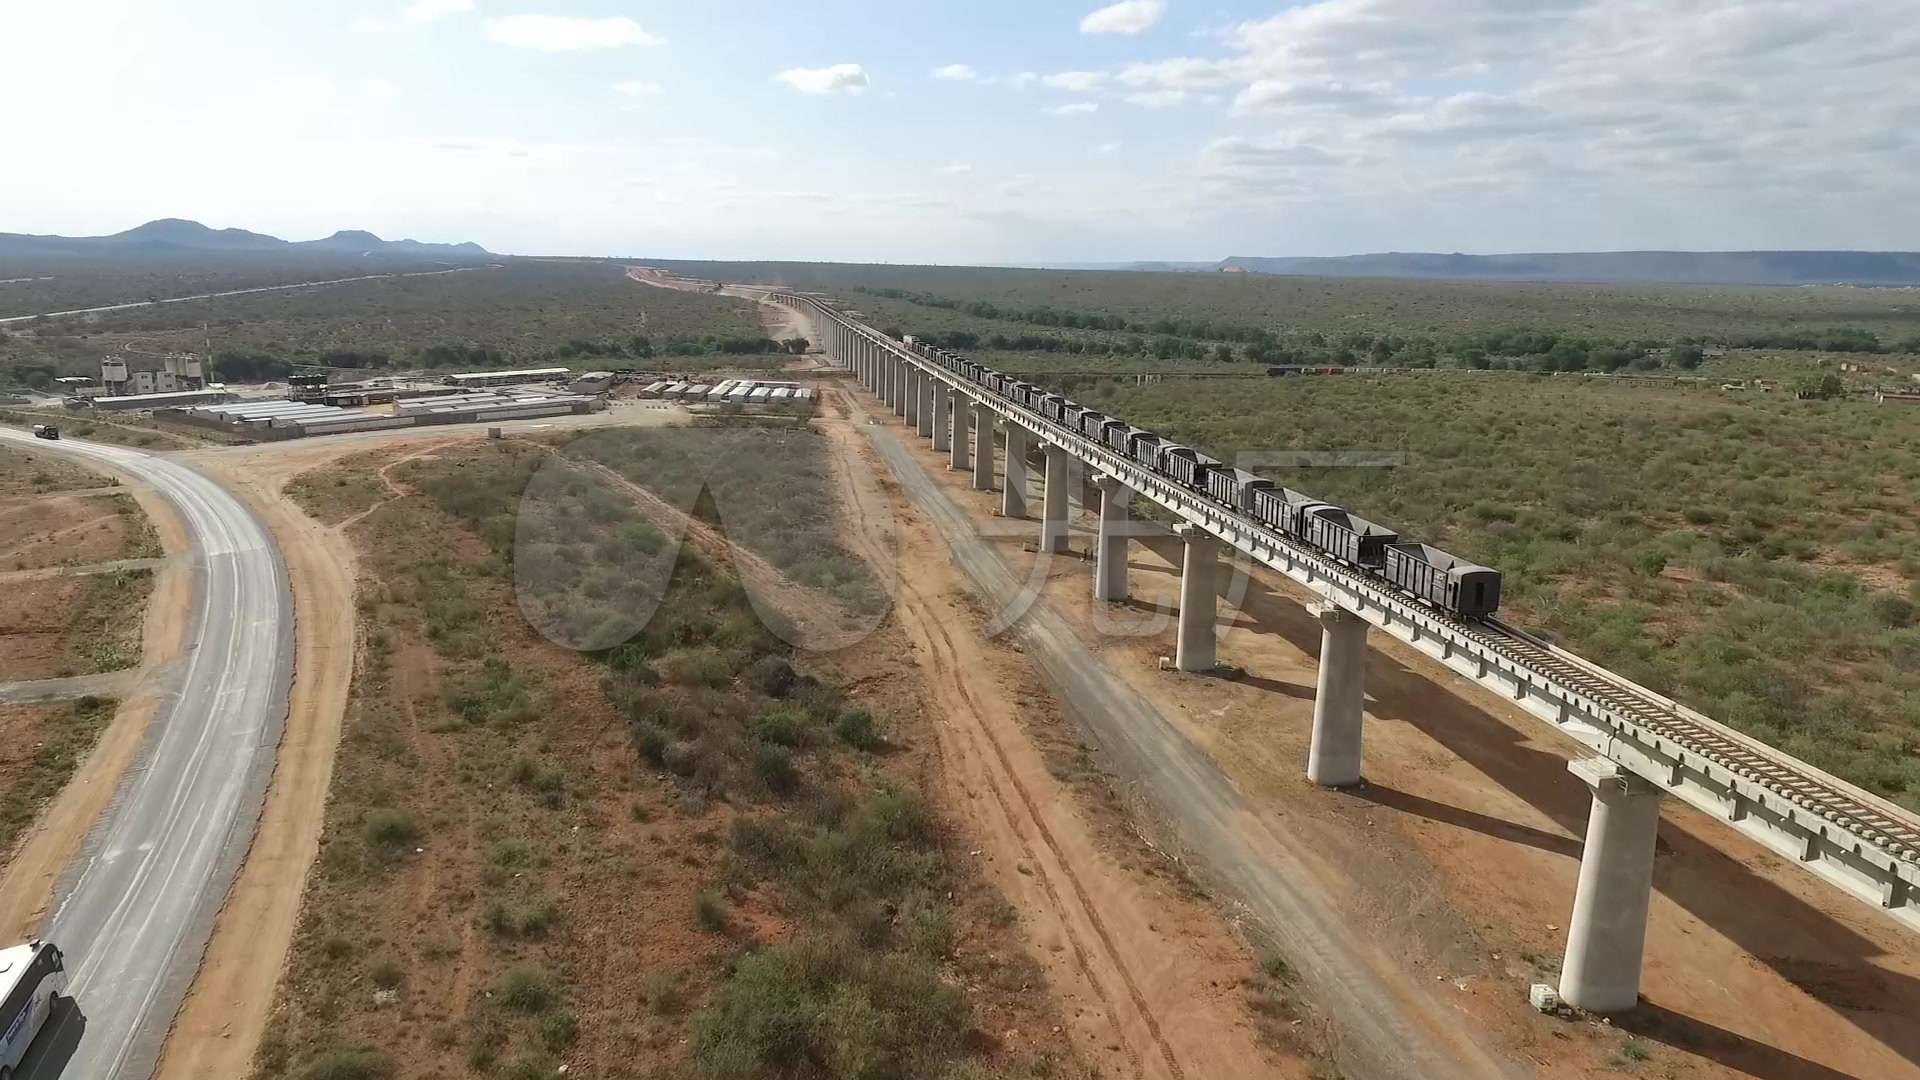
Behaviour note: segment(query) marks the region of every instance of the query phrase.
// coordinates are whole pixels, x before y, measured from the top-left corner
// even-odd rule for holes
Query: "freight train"
[[[1500,572],[1473,563],[1426,544],[1403,541],[1396,531],[1257,475],[1229,466],[1196,450],[992,370],[968,358],[908,337],[905,343],[921,357],[1122,456],[1269,529],[1456,616],[1483,619],[1498,611],[1501,588]]]

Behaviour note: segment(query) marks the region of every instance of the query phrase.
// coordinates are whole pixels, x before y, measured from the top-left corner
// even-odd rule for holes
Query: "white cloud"
[[[1155,25],[1162,18],[1166,7],[1165,0],[1121,0],[1123,1],[1090,13],[1080,22],[1080,32],[1090,34],[1138,34]]]
[[[1187,57],[1178,57],[1159,61],[1130,63],[1115,73],[1115,79],[1123,85],[1144,89],[1163,89],[1199,92],[1224,89],[1243,81],[1235,70],[1240,64],[1229,61]]]
[[[1005,78],[1006,85],[1015,90],[1027,90],[1039,82],[1041,78],[1036,72],[1022,72]]]
[[[1053,107],[1043,111],[1052,115],[1066,117],[1086,115],[1096,113],[1099,108],[1098,103],[1086,102],[1078,102]]]
[[[1045,76],[1040,80],[1041,84],[1048,88],[1080,93],[1092,91],[1105,81],[1106,76],[1100,72],[1070,71]]]
[[[657,83],[633,80],[615,82],[611,87],[615,93],[630,99],[638,99],[662,96],[665,92],[665,88]]]
[[[1156,90],[1132,93],[1125,95],[1124,100],[1131,104],[1146,108],[1165,108],[1183,104],[1189,100],[1190,96],[1187,92],[1179,90]]]
[[[967,64],[954,63],[936,69],[930,74],[933,78],[942,80],[968,82],[980,81],[980,77],[977,71]]]
[[[665,40],[649,33],[632,19],[622,16],[600,18],[541,15],[514,15],[484,20],[483,28],[488,37],[497,43],[511,47],[548,52],[664,45]]]
[[[1122,148],[1123,143],[1119,141],[1111,141],[1101,144],[1096,148],[1096,152],[1103,155],[1110,155],[1116,152]]]
[[[815,69],[799,68],[782,71],[777,78],[805,94],[841,94],[856,96],[865,92],[870,86],[869,78],[860,64],[844,63]]]
[[[971,172],[973,167],[970,163],[954,162],[934,170],[941,175],[957,175]]]
[[[427,24],[446,17],[471,13],[473,9],[473,0],[415,0],[402,10],[401,16],[405,21],[417,24]]]

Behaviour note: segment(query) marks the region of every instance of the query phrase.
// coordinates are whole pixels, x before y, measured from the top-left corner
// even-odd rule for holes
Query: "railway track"
[[[1480,633],[1488,646],[1588,697],[1690,752],[1707,757],[1741,777],[1772,792],[1787,801],[1847,825],[1853,831],[1886,847],[1891,853],[1910,859],[1920,858],[1920,827],[1884,812],[1799,769],[1790,757],[1762,752],[1682,713],[1676,704],[1619,681],[1610,673],[1578,663],[1528,634],[1494,619],[1481,628],[1461,620],[1458,627],[1465,633]]]

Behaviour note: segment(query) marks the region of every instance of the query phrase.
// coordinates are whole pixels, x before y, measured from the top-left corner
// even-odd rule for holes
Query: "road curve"
[[[291,678],[293,615],[287,576],[270,533],[247,507],[206,476],[175,461],[133,450],[78,441],[35,442],[25,433],[0,427],[0,443],[29,443],[35,450],[65,452],[136,476],[174,504],[193,543],[188,558],[194,582],[187,652],[170,673],[135,764],[121,780],[111,804],[63,875],[41,934],[64,949],[76,1008],[63,1011],[45,1031],[19,1080],[147,1080],[204,950],[216,915],[254,833],[287,712]]]

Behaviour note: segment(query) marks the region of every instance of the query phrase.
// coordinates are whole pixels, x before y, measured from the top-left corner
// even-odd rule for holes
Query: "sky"
[[[1122,0],[804,0],[326,0],[1,0],[0,231],[94,235],[169,216],[307,240],[345,227],[517,253],[827,261],[1048,264],[1402,251],[1481,252],[1656,249],[1920,249],[1920,0]]]

